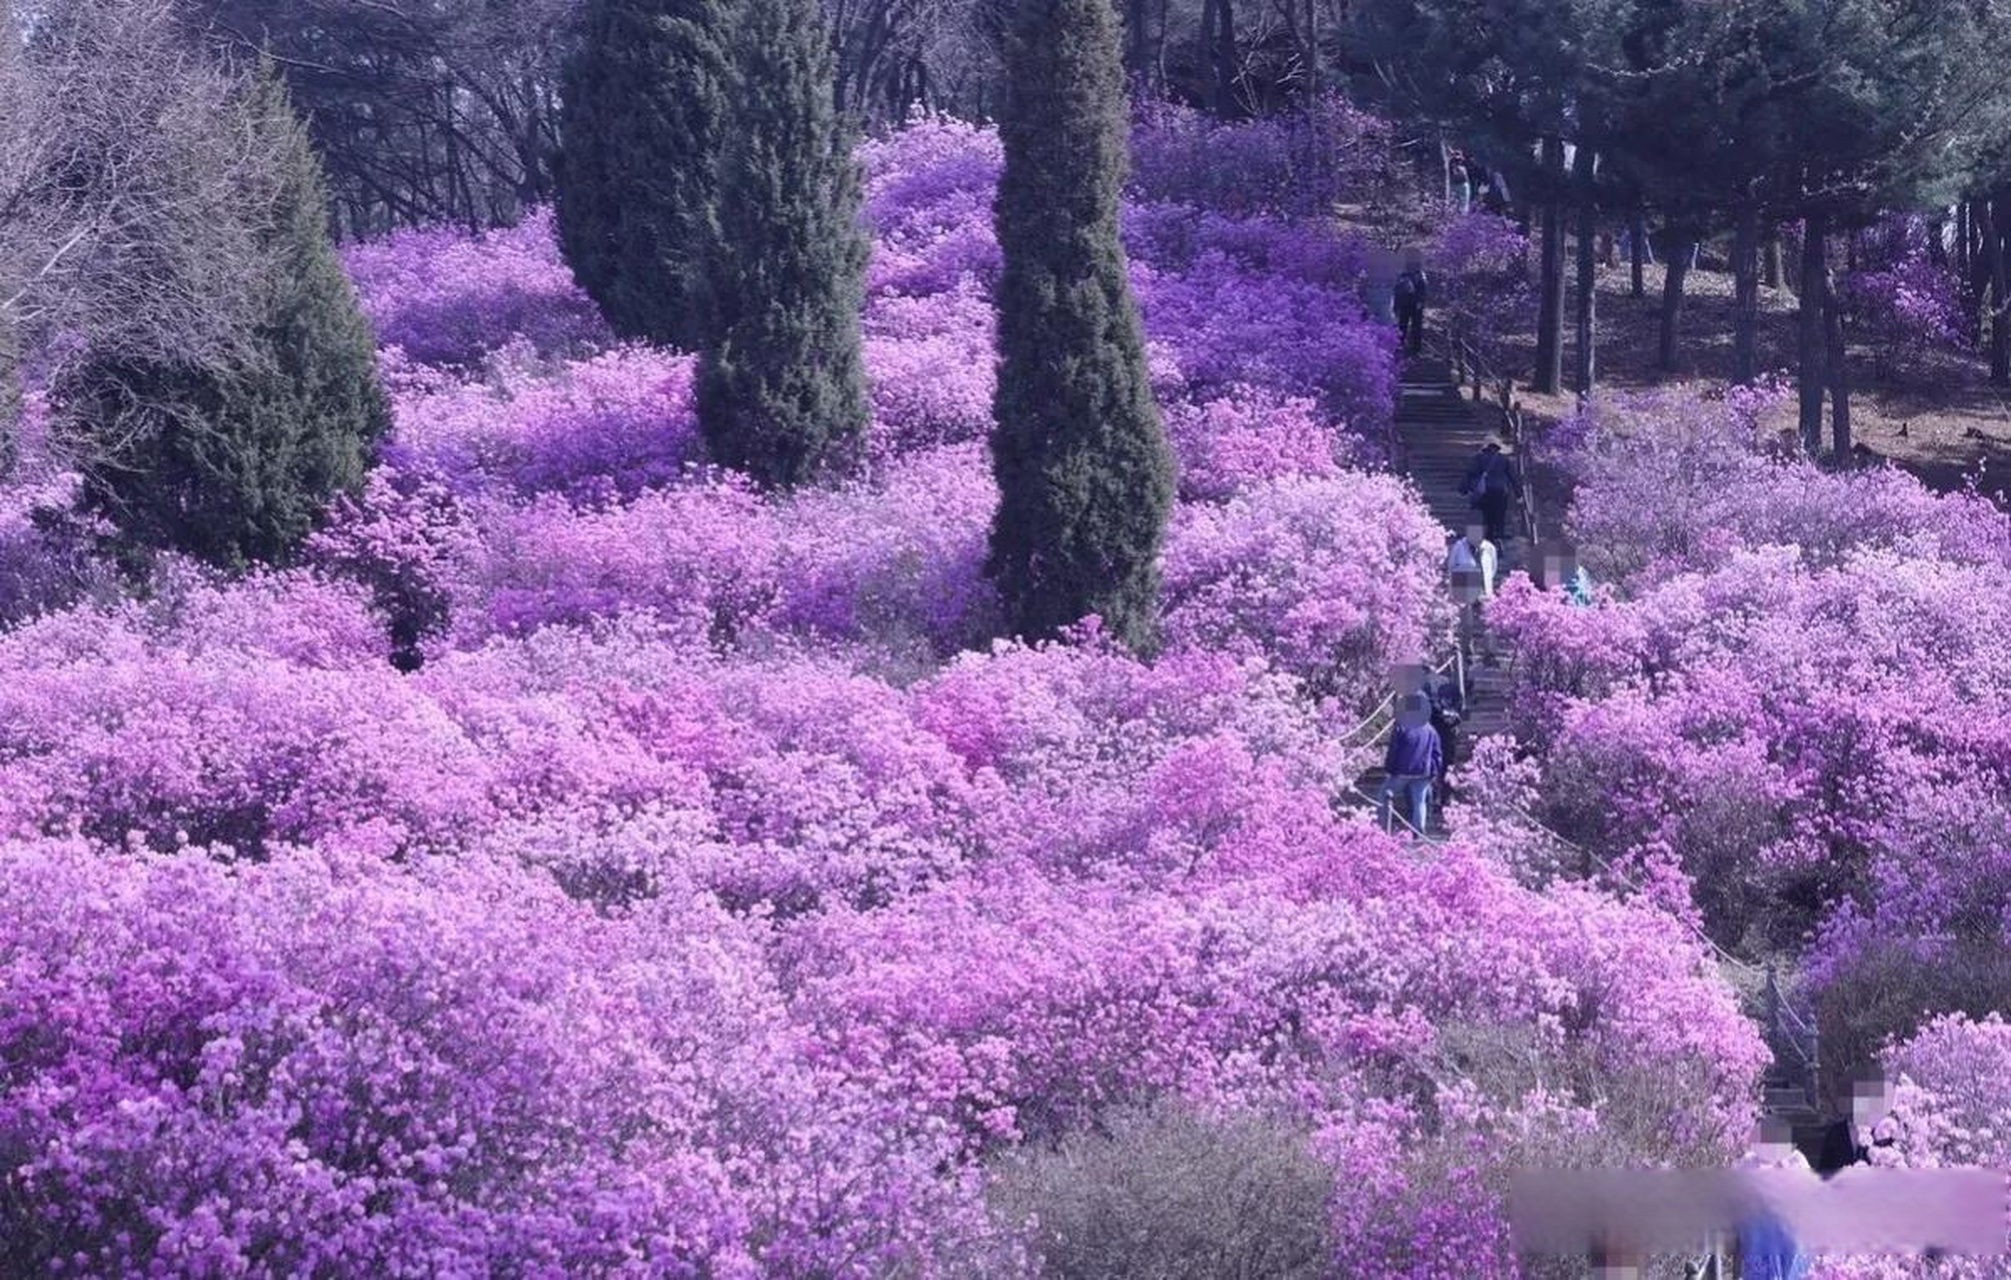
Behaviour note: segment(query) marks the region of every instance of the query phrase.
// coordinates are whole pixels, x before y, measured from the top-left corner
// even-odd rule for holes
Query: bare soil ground
[[[1932,351],[1922,360],[1899,365],[1860,341],[1851,347],[1853,437],[1874,455],[1905,467],[1939,490],[1958,489],[1972,480],[2000,503],[2011,507],[2011,390],[1989,386],[1982,356],[1957,350]],[[1688,276],[1678,371],[1664,374],[1656,365],[1662,268],[1646,267],[1643,297],[1634,298],[1626,262],[1600,270],[1595,378],[1606,388],[1632,389],[1661,385],[1722,389],[1731,373],[1732,283],[1730,274],[1707,258]],[[1791,372],[1795,362],[1795,297],[1788,289],[1761,289],[1760,368]],[[1520,366],[1518,393],[1527,411],[1540,418],[1557,419],[1572,410],[1572,393],[1541,397],[1524,389],[1533,361],[1533,326],[1511,341],[1512,363]],[[1575,347],[1567,308],[1566,376],[1569,381]],[[1775,427],[1792,428],[1794,407],[1788,404]]]

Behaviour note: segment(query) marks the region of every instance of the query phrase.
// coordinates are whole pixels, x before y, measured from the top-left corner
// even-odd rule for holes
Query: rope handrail
[[[1519,805],[1511,810],[1538,836],[1567,851],[1655,905],[1681,925],[1719,967],[1749,981],[1762,980],[1767,994],[1770,1029],[1801,1066],[1812,1099],[1817,1091],[1820,1050],[1817,1028],[1790,1003],[1780,990],[1772,964],[1762,967],[1733,955],[1688,918],[1661,905],[1639,881],[1593,851],[1566,838]],[[1490,368],[1481,347],[1463,332],[1456,309],[1449,309],[1449,322],[1432,333],[1433,347],[1442,349],[1453,377],[1454,396],[1470,373],[1476,402],[1480,400],[1483,381],[1498,384],[1499,404],[1507,432],[1524,469],[1518,504],[1528,537],[1533,541],[1540,535],[1529,471],[1535,452],[1519,405],[1514,401],[1512,380]],[[1463,658],[1464,636],[1453,635],[1453,656],[1431,668],[1438,675]],[[1387,713],[1396,700],[1393,692],[1354,733],[1359,734]],[[1382,802],[1357,785],[1349,788],[1359,798],[1379,806]],[[1464,668],[1460,673],[1461,693],[1466,694]],[[1406,830],[1416,830],[1399,814]],[[1370,741],[1384,732],[1380,727]]]
[[[1493,367],[1480,344],[1467,335],[1457,308],[1451,308],[1448,323],[1442,327],[1443,338],[1434,336],[1432,345],[1443,347],[1447,363],[1453,374],[1454,392],[1471,377],[1474,401],[1481,401],[1483,385],[1495,387],[1497,401],[1511,445],[1523,465],[1522,483],[1518,487],[1518,509],[1529,537],[1533,542],[1540,537],[1538,519],[1528,473],[1534,457],[1533,440],[1529,435],[1520,405],[1514,398],[1514,381],[1512,376]]]
[[[1367,730],[1387,715],[1393,716],[1395,705],[1399,695],[1394,690],[1381,700],[1366,718],[1342,736],[1343,741],[1353,743]],[[1442,676],[1460,665],[1462,656],[1458,651],[1458,639],[1449,631],[1446,636],[1440,637],[1441,642],[1451,641],[1454,650],[1450,655],[1428,668],[1433,676]],[[1379,728],[1359,745],[1367,747],[1382,735],[1383,730]],[[1466,695],[1465,683],[1463,677],[1460,681],[1462,698]]]

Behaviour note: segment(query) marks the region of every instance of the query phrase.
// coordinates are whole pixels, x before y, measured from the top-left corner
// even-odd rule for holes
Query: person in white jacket
[[[1493,598],[1498,565],[1498,551],[1493,542],[1487,538],[1483,525],[1473,523],[1454,541],[1448,551],[1446,567],[1455,599],[1463,605]]]

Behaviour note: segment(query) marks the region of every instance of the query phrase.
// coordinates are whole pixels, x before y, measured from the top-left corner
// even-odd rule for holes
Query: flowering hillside
[[[1586,887],[1521,885],[1505,849],[1471,837],[1419,852],[1331,802],[1363,762],[1338,745],[1392,662],[1417,656],[1443,626],[1439,533],[1407,485],[1378,469],[1393,395],[1392,333],[1361,315],[1355,249],[1305,221],[1156,202],[1131,207],[1126,234],[1183,495],[1165,554],[1165,654],[1146,664],[1084,632],[1049,647],[1000,642],[982,566],[989,512],[993,134],[924,121],[866,148],[874,248],[866,328],[874,410],[869,473],[851,485],[771,498],[704,464],[686,355],[616,344],[565,275],[544,216],[486,238],[411,232],[349,252],[396,399],[397,431],[365,493],[337,513],[300,566],[231,582],[171,566],[144,601],[116,595],[91,565],[41,579],[13,567],[80,552],[76,529],[16,517],[60,478],[0,510],[0,876],[0,1272],[119,1273],[994,1275],[1030,1270],[1052,1241],[994,1194],[1001,1170],[1133,1103],[1172,1097],[1204,1127],[1255,1114],[1332,1177],[1323,1227],[1336,1271],[1385,1276],[1514,1275],[1499,1198],[1509,1168],[1549,1158],[1719,1158],[1745,1137],[1762,1047],[1695,942],[1657,909]],[[1780,863],[1811,835],[1787,821]],[[1566,737],[1569,712],[1530,714]]]
[[[1760,453],[1755,427],[1775,392],[1765,388],[1712,401],[1671,394],[1615,398],[1561,426],[1548,443],[1576,485],[1570,520],[1585,562],[1604,583],[1597,608],[1577,608],[1518,579],[1506,588],[1490,619],[1516,652],[1512,709],[1519,745],[1534,764],[1519,798],[1554,827],[1628,869],[1735,949],[1800,964],[1820,1008],[1825,1073],[1835,1082],[1881,1058],[1899,1082],[1890,1161],[1919,1165],[2001,1162],[2006,1109],[1996,1079],[2004,1029],[1994,1018],[2011,977],[2011,867],[2011,675],[2011,608],[2001,587],[2011,563],[2011,518],[1975,493],[1936,495],[1896,469],[1840,473]],[[1921,1274],[1899,1265],[1844,1274]]]

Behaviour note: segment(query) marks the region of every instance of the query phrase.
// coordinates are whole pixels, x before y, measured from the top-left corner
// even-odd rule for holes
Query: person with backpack
[[[1506,536],[1508,506],[1511,496],[1520,496],[1521,480],[1512,459],[1505,454],[1498,439],[1490,439],[1476,454],[1459,491],[1471,500],[1481,513],[1485,539],[1499,546]]]
[[[1407,257],[1404,269],[1395,282],[1393,296],[1393,303],[1400,330],[1400,337],[1406,354],[1417,355],[1421,349],[1424,314],[1428,291],[1428,279],[1418,256],[1414,252]]]

